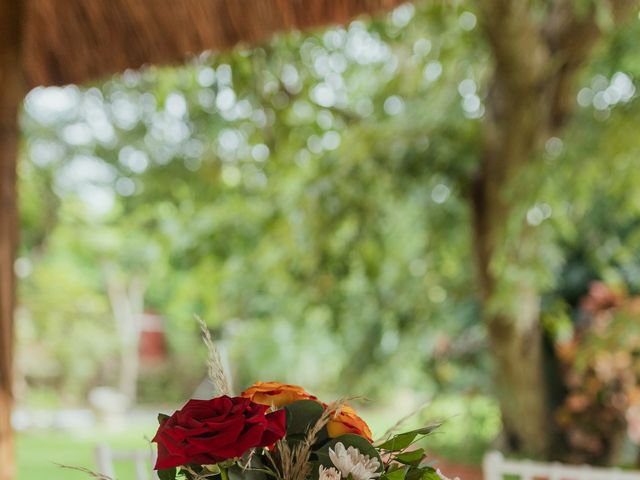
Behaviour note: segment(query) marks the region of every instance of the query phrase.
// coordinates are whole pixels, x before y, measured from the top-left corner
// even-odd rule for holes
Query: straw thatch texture
[[[179,62],[187,56],[207,50],[225,50],[239,43],[263,41],[276,31],[308,28],[320,25],[346,22],[357,15],[392,8],[406,0],[27,0],[26,4],[24,42],[24,68],[28,86],[80,83],[130,68],[136,68],[149,63],[168,64]]]

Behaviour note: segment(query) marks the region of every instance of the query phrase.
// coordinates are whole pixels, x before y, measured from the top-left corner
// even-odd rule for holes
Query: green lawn
[[[19,480],[71,480],[89,478],[86,474],[61,468],[57,464],[88,468],[94,470],[96,466],[94,456],[95,446],[100,443],[105,443],[114,448],[139,449],[148,448],[149,444],[147,439],[154,434],[154,426],[145,427],[137,425],[126,431],[117,433],[107,433],[96,430],[79,433],[56,432],[20,433],[17,438],[17,452]],[[117,467],[116,475],[122,479],[130,479],[134,478],[132,469],[127,469],[126,465]]]

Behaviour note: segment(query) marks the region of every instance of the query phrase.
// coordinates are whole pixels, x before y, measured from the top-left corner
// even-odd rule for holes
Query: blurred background
[[[59,469],[52,462],[92,467],[95,444],[143,448],[154,434],[157,411],[170,412],[190,397],[214,394],[206,379],[206,353],[194,316],[199,314],[211,328],[237,392],[259,379],[299,383],[326,400],[353,393],[371,399],[358,407],[377,435],[425,401],[429,404],[410,423],[446,420],[438,433],[427,439],[427,450],[458,464],[478,465],[484,452],[503,441],[500,399],[493,382],[496,360],[482,317],[487,298],[477,280],[471,185],[482,157],[491,52],[479,29],[477,13],[464,4],[421,3],[404,5],[375,20],[365,19],[308,34],[288,33],[256,48],[198,56],[182,66],[129,71],[94,85],[36,88],[27,95],[22,112],[22,156],[19,166],[22,241],[16,267],[19,284],[15,429],[20,479],[81,477]],[[513,176],[508,212],[500,216],[506,253],[491,260],[508,284],[525,284],[535,292],[548,390],[526,393],[550,399],[551,413],[545,425],[564,460],[634,466],[640,440],[640,296],[640,154],[637,44],[640,22],[635,11],[631,22],[608,31],[608,41],[597,48],[576,78],[573,120]],[[492,293],[491,302],[521,309],[521,297],[507,286]]]

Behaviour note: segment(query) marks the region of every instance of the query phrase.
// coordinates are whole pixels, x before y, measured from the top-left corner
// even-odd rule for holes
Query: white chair
[[[635,480],[640,480],[640,472],[626,471],[616,468],[603,468],[584,465],[580,466],[569,465],[558,463],[546,463],[523,460],[514,460],[506,459],[500,452],[492,451],[485,455],[483,463],[484,480],[504,480],[507,475],[511,478],[515,477],[521,480]]]
[[[154,480],[158,479],[157,473],[153,469],[156,459],[156,454],[155,449],[127,451],[123,450],[114,450],[106,445],[100,445],[96,447],[95,454],[98,473],[115,480],[115,463],[121,462],[125,463],[129,462],[133,463],[135,470],[135,480]]]

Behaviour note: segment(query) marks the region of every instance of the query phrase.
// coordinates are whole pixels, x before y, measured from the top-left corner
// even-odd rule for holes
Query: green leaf
[[[250,467],[244,469],[237,465],[234,465],[227,470],[229,480],[266,480],[268,477],[267,473],[263,470],[265,467],[258,457],[255,456],[251,458]]]
[[[316,460],[312,460],[311,462],[310,460],[310,473],[308,479],[309,480],[318,480],[319,478],[319,467],[321,463],[320,462]],[[327,466],[325,465],[323,464],[323,466]]]
[[[175,480],[177,471],[175,467],[172,468],[157,470],[157,474],[160,480]]]
[[[415,441],[416,437],[430,434],[437,428],[439,427],[439,424],[425,427],[396,435],[378,446],[379,449],[390,451],[399,451],[404,449],[411,445]]]
[[[180,468],[177,475],[183,477],[188,480],[194,480],[194,475],[192,474],[188,471],[183,468]]]
[[[413,466],[408,470],[405,480],[441,480],[441,478],[431,466],[427,466],[419,467]]]
[[[160,425],[161,425],[167,420],[171,417],[170,416],[162,413],[159,413],[157,417],[158,423]]]
[[[377,447],[383,450],[394,451],[398,451],[402,450],[406,448],[413,443],[418,434],[413,432],[408,432],[406,433],[398,434]]]
[[[394,457],[394,460],[403,464],[417,466],[422,461],[425,456],[425,450],[422,448],[410,451],[402,453]]]
[[[203,470],[205,470],[210,473],[212,473],[218,475],[220,474],[221,470],[218,464],[213,464],[209,465],[203,465]]]
[[[378,471],[382,471],[383,467],[383,463],[378,451],[368,440],[361,436],[353,434],[345,434],[331,440],[316,452],[319,463],[326,467],[334,467],[334,466],[329,456],[329,448],[334,449],[337,443],[342,443],[347,448],[351,446],[358,449],[360,453],[368,456],[371,458],[377,458],[380,465]]]
[[[304,437],[309,429],[319,420],[325,410],[320,403],[310,400],[301,400],[292,403],[284,407],[286,412],[287,438],[298,436]],[[324,438],[326,438],[326,431]]]
[[[406,468],[400,468],[388,472],[384,474],[381,478],[381,480],[404,480],[407,472],[406,473]]]
[[[442,480],[441,476],[437,474],[435,470],[431,469],[430,471],[424,471],[421,480]]]

